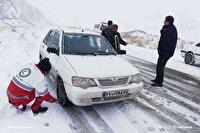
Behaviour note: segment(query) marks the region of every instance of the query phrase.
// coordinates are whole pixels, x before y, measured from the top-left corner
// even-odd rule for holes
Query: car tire
[[[41,62],[42,58],[41,53],[39,56],[39,59]]]
[[[190,64],[190,65],[194,64],[195,60],[194,62],[194,54],[192,53],[186,53],[185,58],[184,60],[186,64]]]
[[[59,101],[59,104],[63,107],[68,106],[72,104],[68,99],[65,89],[62,79],[59,78],[57,81],[57,97]]]

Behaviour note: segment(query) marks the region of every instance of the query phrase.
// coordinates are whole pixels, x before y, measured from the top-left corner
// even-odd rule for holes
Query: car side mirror
[[[126,54],[126,50],[119,50],[118,49],[117,54]]]
[[[55,54],[59,55],[59,50],[55,49],[57,48],[48,47],[47,50],[47,52],[51,53],[55,53]]]

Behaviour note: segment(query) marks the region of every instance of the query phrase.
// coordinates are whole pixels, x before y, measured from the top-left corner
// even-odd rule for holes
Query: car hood
[[[116,56],[87,56],[69,55],[65,55],[65,59],[70,63],[78,77],[89,77],[93,78],[102,77],[107,77],[124,76],[133,75],[139,73],[139,70],[137,69],[131,64],[127,61],[120,56],[122,55]]]

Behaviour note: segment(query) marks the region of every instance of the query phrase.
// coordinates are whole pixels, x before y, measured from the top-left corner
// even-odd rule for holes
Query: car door
[[[197,45],[196,43],[195,54],[196,60],[200,61],[200,43],[198,43]]]
[[[51,30],[50,30],[43,41],[40,48],[40,58],[42,59],[46,57],[49,58],[49,53],[47,52],[47,48],[50,47],[51,47],[51,42],[53,37],[55,33],[56,32],[54,32]]]
[[[52,68],[50,72],[54,79],[56,79],[58,71],[58,62],[59,54],[52,53],[48,53],[49,55],[49,57]],[[58,51],[61,51],[60,50],[60,46],[59,48],[61,41],[60,42],[61,38],[61,33],[58,31],[51,31],[54,32],[53,36],[50,43],[49,42],[49,47],[54,48]],[[59,53],[61,52],[57,52]]]

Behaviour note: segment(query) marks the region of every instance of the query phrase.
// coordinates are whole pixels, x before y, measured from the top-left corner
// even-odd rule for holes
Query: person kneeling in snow
[[[51,103],[58,103],[58,101],[50,95],[50,94],[47,87],[46,82],[45,76],[48,74],[51,68],[51,65],[48,58],[45,58],[42,60],[37,64],[36,64],[22,68],[12,79],[9,85],[7,90],[7,94],[9,102],[17,108],[22,105],[22,108],[19,110],[25,111],[26,109],[26,105],[28,104],[35,99],[35,101],[31,107],[33,114],[36,114],[41,113],[46,111],[49,109],[46,107],[41,107],[41,104],[43,101],[44,100]],[[37,98],[35,93],[39,94]]]

